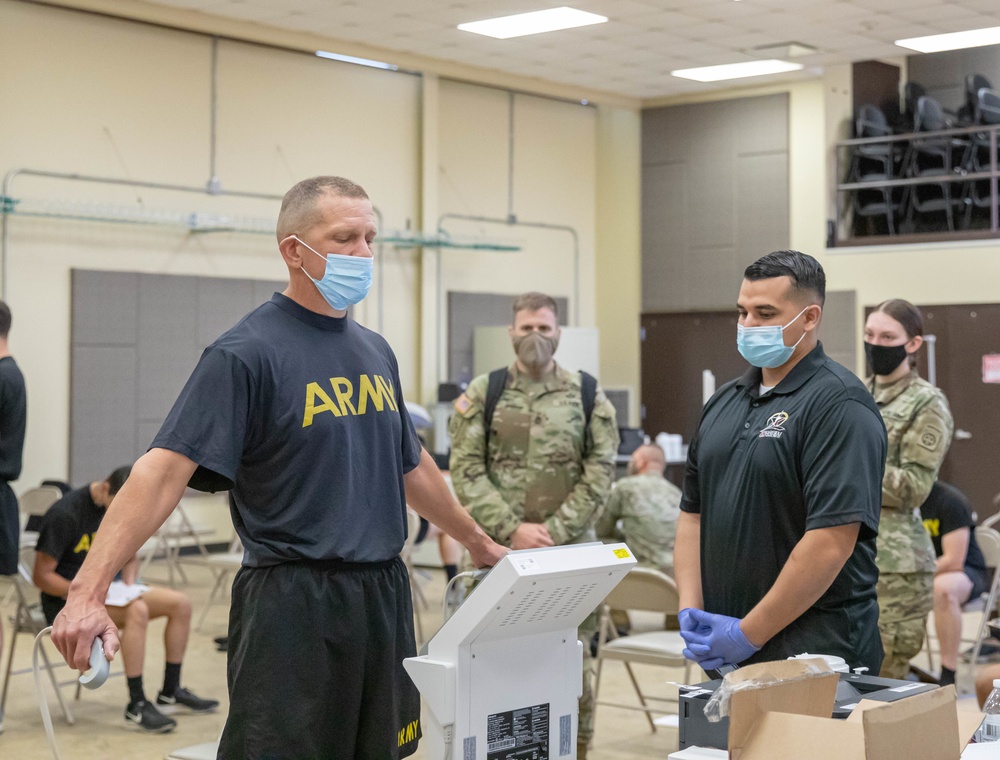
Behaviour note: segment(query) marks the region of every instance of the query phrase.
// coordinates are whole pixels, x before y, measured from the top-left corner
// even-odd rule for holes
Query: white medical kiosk
[[[423,720],[423,741],[429,760],[552,760],[575,757],[578,703],[582,688],[582,647],[577,638],[577,628],[636,563],[626,545],[592,543],[512,552],[496,565],[427,645],[427,655],[405,659],[403,665],[423,696],[429,713]]]

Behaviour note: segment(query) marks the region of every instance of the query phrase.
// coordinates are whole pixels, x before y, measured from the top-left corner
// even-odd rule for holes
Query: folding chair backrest
[[[918,99],[915,124],[915,131],[935,131],[945,129],[947,126],[943,111],[938,101],[928,96],[923,96]]]
[[[877,107],[871,104],[866,104],[861,106],[858,112],[856,122],[856,138],[888,136],[893,133],[883,112]]]
[[[679,607],[679,597],[675,582],[668,576],[656,570],[635,566],[605,599],[605,603],[613,609],[659,612],[667,614],[677,614]]]
[[[983,555],[987,566],[996,570],[1000,570],[1000,533],[991,527],[978,526],[975,530],[975,537]]]
[[[37,486],[26,491],[18,498],[20,511],[27,515],[44,515],[51,506],[63,496],[61,490],[54,486]]]
[[[991,89],[984,87],[979,90],[977,96],[977,122],[981,124],[993,125],[1000,124],[1000,93]]]

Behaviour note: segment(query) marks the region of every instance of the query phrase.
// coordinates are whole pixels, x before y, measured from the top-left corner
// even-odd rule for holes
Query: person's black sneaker
[[[165,733],[173,730],[177,724],[175,720],[163,714],[147,701],[143,701],[133,705],[127,706],[124,715],[127,726],[136,727],[151,733]]]
[[[213,712],[219,705],[218,700],[204,699],[199,697],[192,692],[182,687],[178,687],[172,696],[166,696],[161,692],[158,696],[156,701],[159,706],[166,708],[163,712],[171,712],[182,706],[193,712],[200,713]]]

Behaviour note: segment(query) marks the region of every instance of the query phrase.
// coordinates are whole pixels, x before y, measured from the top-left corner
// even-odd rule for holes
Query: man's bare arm
[[[454,498],[432,458],[426,451],[421,451],[421,460],[417,467],[403,476],[407,502],[414,511],[460,542],[469,550],[476,565],[480,567],[493,565],[507,553],[507,549],[493,542]]]
[[[948,533],[941,537],[942,555],[936,559],[935,574],[950,572],[962,572],[970,543],[970,531],[966,526]]]
[[[136,462],[129,477],[108,509],[85,561],[69,588],[66,606],[53,624],[52,640],[69,665],[80,670],[87,670],[93,640],[98,637],[103,638],[106,655],[110,660],[119,648],[117,629],[108,616],[104,603],[108,587],[116,574],[136,553],[141,546],[163,523],[178,503],[197,465],[185,456],[165,449],[152,449]]]
[[[56,573],[58,562],[57,558],[42,552],[36,552],[32,578],[32,582],[43,592],[52,596],[65,598],[71,582]]]
[[[700,513],[681,512],[678,518],[674,552],[674,572],[679,594],[680,609],[691,608],[704,608],[700,564]]]
[[[771,589],[764,597],[743,619],[740,627],[748,640],[757,647],[761,647],[775,635],[805,613],[829,588],[853,552],[861,524],[855,523],[846,525],[810,530],[800,539]]]

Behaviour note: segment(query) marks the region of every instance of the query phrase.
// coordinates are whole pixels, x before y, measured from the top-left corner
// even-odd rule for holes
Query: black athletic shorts
[[[409,581],[403,562],[399,558],[380,563],[292,563],[262,568],[241,568],[233,583],[228,652],[230,710],[218,753],[219,760],[394,760],[414,754],[421,734],[419,694],[402,667],[402,659],[416,655]]]
[[[17,573],[20,532],[18,503],[15,494],[8,484],[0,482],[0,575],[13,575]]]
[[[973,587],[970,593],[969,601],[975,600],[989,591],[992,580],[992,575],[976,568],[965,567],[964,571],[973,583]]]

